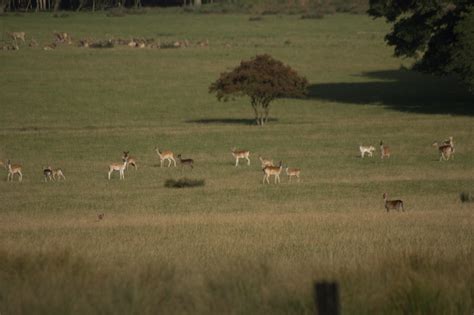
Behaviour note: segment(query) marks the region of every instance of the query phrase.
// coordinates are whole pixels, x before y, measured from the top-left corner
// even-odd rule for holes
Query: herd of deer
[[[299,183],[301,170],[298,168],[293,168],[283,167],[281,160],[276,167],[272,159],[264,159],[261,155],[259,157],[263,174],[262,184],[266,183],[270,184],[270,177],[274,175],[274,180],[275,184],[280,183],[280,176],[284,168],[290,183],[294,176]],[[138,167],[136,158],[130,156],[129,151],[123,151],[122,163],[113,163],[109,165],[108,177],[109,181],[113,172],[118,172],[120,180],[124,179],[124,173],[128,166],[132,166],[136,171]],[[441,142],[434,142],[432,145],[437,148],[440,153],[440,161],[445,160],[454,159],[455,150],[453,136]],[[49,166],[43,168],[44,181],[58,181],[66,179],[61,169]],[[6,166],[1,160],[0,165],[4,167],[8,170],[7,181],[13,181],[15,175],[18,175],[18,181],[21,182],[23,177],[22,170],[22,166],[18,164],[12,164],[9,159]],[[157,147],[155,151],[160,160],[160,167],[163,167],[164,161],[168,162],[167,167],[171,167],[172,163],[176,168],[177,164],[173,152],[168,150],[162,151]],[[235,167],[238,167],[240,159],[245,159],[250,166],[250,151],[233,148],[231,152],[235,160]],[[404,209],[402,200],[388,200],[388,195],[384,192],[383,197],[385,204],[385,208],[387,212],[393,209],[399,211]],[[362,159],[366,154],[371,158],[376,149],[372,146],[363,146],[361,144],[359,148]],[[380,141],[381,159],[390,158],[390,148]],[[188,166],[193,169],[194,159],[183,159],[180,154],[176,156],[182,167]]]

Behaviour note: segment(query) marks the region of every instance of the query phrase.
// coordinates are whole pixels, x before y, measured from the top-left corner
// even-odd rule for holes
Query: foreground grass
[[[86,50],[70,46],[51,51],[23,48],[16,52],[1,52],[0,133],[0,158],[24,164],[24,183],[0,183],[0,313],[20,313],[203,313],[313,313],[312,281],[329,278],[340,282],[343,311],[348,314],[378,313],[469,314],[473,310],[474,274],[472,249],[474,217],[473,204],[460,204],[458,194],[474,188],[474,153],[472,99],[454,83],[399,70],[400,60],[390,58],[391,52],[381,41],[388,26],[361,16],[338,15],[315,21],[303,21],[294,16],[272,16],[256,23],[238,15],[206,15],[152,14],[105,19],[102,15],[74,15],[61,20],[42,15],[1,17],[5,31],[24,30],[41,42],[48,42],[52,31],[68,31],[76,38],[151,37],[164,41],[181,39],[210,41],[210,47],[166,50],[136,50],[120,47],[109,50]],[[247,57],[266,52],[288,63],[313,83],[308,100],[280,100],[274,103],[271,116],[277,119],[264,128],[250,127],[251,111],[246,99],[219,105],[206,88],[222,72]],[[261,185],[262,175],[256,158],[259,154],[303,170],[301,184]],[[195,170],[161,169],[153,147],[158,146],[195,159]],[[124,149],[139,159],[139,169],[126,171],[125,181],[106,181],[107,164],[118,161]],[[382,139],[392,147],[393,157],[387,161],[357,158],[359,143],[376,145]],[[457,146],[455,160],[442,164],[430,143],[454,135]],[[50,164],[63,169],[68,179],[61,183],[42,183],[41,167]],[[234,168],[230,148],[235,146],[252,150],[252,165]],[[382,193],[404,200],[408,213],[384,213]],[[193,189],[165,188],[165,182],[185,177],[206,183]],[[104,220],[97,221],[97,213],[105,213]]]

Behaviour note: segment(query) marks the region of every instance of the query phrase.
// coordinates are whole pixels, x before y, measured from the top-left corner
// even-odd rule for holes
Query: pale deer
[[[172,162],[174,163],[174,167],[176,167],[176,161],[174,157],[174,153],[173,152],[168,150],[161,152],[157,146],[155,149],[155,150],[158,155],[160,159],[160,167],[163,167],[163,163],[165,159],[166,160],[168,161],[168,167],[170,167]]]
[[[122,159],[127,159],[127,168],[126,166],[127,170],[129,165],[133,166],[136,171],[137,169],[137,163],[135,158],[129,155],[129,151],[124,151],[123,154]]]
[[[23,42],[24,44],[25,42],[25,37],[26,33],[24,32],[12,32],[8,33],[12,39],[16,42],[17,39],[21,39]]]
[[[235,159],[235,166],[236,168],[239,164],[239,159],[244,158],[247,160],[247,164],[250,165],[250,158],[249,160],[250,151],[244,150],[236,150],[235,146],[231,151],[233,156]]]
[[[263,183],[264,185],[265,181],[269,184],[270,184],[269,179],[269,177],[273,175],[275,178],[275,184],[280,183],[280,175],[283,168],[282,163],[280,160],[279,166],[268,166],[263,169],[264,175],[263,179]]]
[[[189,166],[192,170],[193,168],[194,160],[192,159],[182,159],[181,154],[180,154],[176,157],[179,159],[182,169],[185,166]]]
[[[2,167],[6,169],[6,167],[5,163],[1,160],[0,161],[0,167]]]
[[[112,172],[117,171],[118,171],[120,175],[120,179],[124,179],[124,172],[126,168],[127,163],[127,159],[123,159],[123,163],[122,164],[118,163],[114,163],[109,165],[108,179],[109,179],[110,181]]]
[[[7,181],[13,181],[14,175],[17,174],[19,175],[19,182],[23,181],[22,180],[22,166],[18,164],[11,164],[10,160],[8,160],[7,164],[8,170],[8,174]]]
[[[387,193],[384,193],[383,196],[385,208],[388,213],[390,211],[388,210],[394,209],[398,211],[400,211],[400,208],[404,213],[403,201],[401,200],[389,200],[387,199],[388,197]]]
[[[384,145],[382,141],[380,141],[380,147],[381,155],[381,159],[384,159],[386,156],[386,158],[390,158],[390,153],[391,155],[390,149],[389,147]]]
[[[66,178],[64,174],[63,173],[62,169],[58,168],[54,169],[51,169],[52,173],[53,180],[58,180],[56,181],[62,180],[60,179],[66,180]]]
[[[51,167],[47,166],[49,167],[44,167],[43,169],[44,181],[47,182],[49,178],[50,181],[53,181],[54,180],[52,175],[52,171]]]
[[[300,180],[300,176],[301,170],[298,168],[288,168],[287,166],[285,170],[289,180],[290,183],[292,179],[292,177],[296,177],[299,184]]]
[[[266,167],[267,166],[274,166],[273,161],[274,160],[265,159],[260,156],[259,157],[260,162],[261,160],[261,165],[262,169]]]
[[[450,159],[452,157],[453,160],[454,158],[454,147],[453,147],[449,144],[444,144],[439,145],[438,142],[434,142],[432,145],[432,146],[437,147],[440,153],[440,157],[439,161],[446,160],[446,161]]]
[[[361,156],[361,158],[363,158],[365,157],[365,153],[367,153],[369,157],[371,157],[373,156],[373,152],[375,152],[375,148],[372,146],[364,146],[360,145],[359,148]]]

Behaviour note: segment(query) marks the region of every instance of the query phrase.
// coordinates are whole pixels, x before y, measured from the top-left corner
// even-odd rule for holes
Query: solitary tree
[[[209,90],[210,93],[215,93],[218,100],[227,101],[230,97],[239,96],[248,96],[255,114],[255,118],[257,125],[264,125],[268,120],[270,104],[274,99],[282,97],[301,97],[305,95],[308,83],[306,78],[299,76],[295,70],[266,54],[264,55],[258,55],[253,59],[246,61],[242,61],[241,64],[230,72],[225,72],[221,74],[219,79],[210,85]]]
[[[472,55],[474,25],[473,21],[474,7],[472,0],[428,0],[405,0],[401,1],[385,0],[370,0],[369,14],[375,17],[383,17],[389,22],[394,24],[392,31],[386,35],[385,39],[389,45],[394,46],[396,56],[403,57],[415,57],[417,61],[413,68],[419,71],[441,75],[452,74],[457,74],[474,89],[474,81]]]

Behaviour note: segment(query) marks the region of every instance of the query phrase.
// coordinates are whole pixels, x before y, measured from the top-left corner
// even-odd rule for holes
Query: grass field
[[[460,203],[459,192],[474,190],[474,99],[454,81],[429,77],[404,70],[413,61],[396,59],[382,39],[391,26],[364,16],[336,15],[319,20],[302,20],[297,16],[265,16],[262,21],[250,22],[247,15],[197,15],[163,11],[143,15],[109,18],[101,13],[54,18],[49,14],[0,16],[3,40],[9,31],[24,31],[42,44],[51,43],[53,31],[69,32],[75,40],[142,37],[164,41],[209,39],[209,46],[174,49],[134,49],[127,47],[88,49],[65,45],[50,52],[20,44],[20,51],[0,51],[0,158],[24,165],[23,183],[0,181],[0,314],[313,314],[312,284],[316,280],[334,280],[340,283],[343,314],[471,314],[474,310],[474,203]],[[260,53],[268,53],[293,67],[311,83],[309,98],[275,100],[270,114],[274,120],[264,127],[252,126],[252,111],[247,98],[221,104],[206,90],[219,74]],[[258,154],[302,169],[301,183],[289,183],[284,176],[281,185],[263,185]],[[125,149],[138,159],[138,171],[126,170],[125,181],[107,180],[108,163],[119,161]],[[160,168],[155,146],[195,159],[195,169]],[[455,136],[456,160],[441,163],[432,142]],[[184,177],[206,181],[202,187],[175,189],[165,187],[165,181]],[[406,213],[385,212],[382,192],[404,200]],[[42,166],[62,167],[67,181],[43,183]],[[250,150],[252,163],[235,168],[230,150],[233,146]],[[375,158],[359,158],[358,144],[378,146]],[[380,139],[393,149],[389,161],[378,158]],[[105,213],[104,220],[97,221],[97,213]]]

